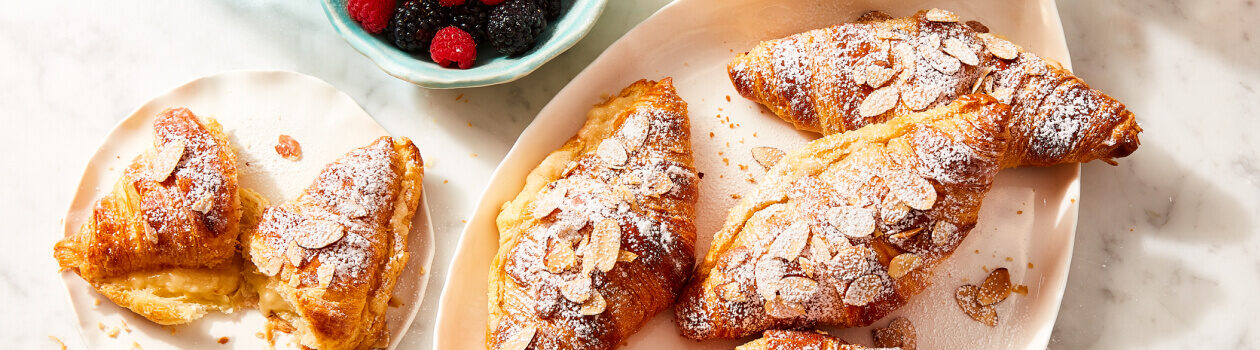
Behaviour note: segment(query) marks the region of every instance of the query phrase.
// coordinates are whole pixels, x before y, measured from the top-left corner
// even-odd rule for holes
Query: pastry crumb
[[[106,335],[110,337],[111,338],[117,338],[117,337],[120,333],[120,329],[116,327],[111,327],[106,331]]]
[[[222,337],[220,337],[217,342],[220,344],[227,344],[230,340],[230,338],[226,336]]]
[[[292,161],[296,161],[300,160],[302,156],[302,152],[300,144],[295,139],[290,136],[282,133],[278,138],[278,142],[275,147],[275,151],[283,158]]]
[[[49,334],[48,338],[54,342],[59,346],[61,350],[63,350],[67,349],[67,347],[64,342],[57,337]]]

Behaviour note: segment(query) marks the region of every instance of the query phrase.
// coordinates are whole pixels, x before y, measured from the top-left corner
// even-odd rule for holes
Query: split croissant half
[[[736,347],[736,350],[796,350],[800,349],[823,350],[873,350],[874,348],[848,343],[837,337],[811,331],[783,330],[768,330],[760,338]]]
[[[919,113],[908,114],[850,132],[826,136],[784,156],[729,213],[722,229],[716,233],[711,247],[676,306],[676,322],[685,336],[695,339],[738,338],[757,334],[764,330],[812,327],[819,324],[853,327],[867,326],[898,308],[927,286],[932,268],[949,256],[976,225],[979,209],[1006,152],[1008,107],[985,94],[966,95],[949,105]]]
[[[492,263],[489,279],[489,318],[486,346],[492,349],[612,349],[643,326],[650,318],[673,305],[694,264],[695,220],[698,180],[693,161],[686,104],[676,93],[670,78],[656,82],[641,80],[624,89],[621,94],[592,109],[583,128],[530,173],[519,196],[504,204],[497,219],[501,246]]]
[[[847,23],[764,42],[728,64],[728,76],[741,95],[765,106],[799,129],[830,135],[950,103],[960,96],[972,93],[986,93],[1011,106],[1010,131],[1012,141],[1002,167],[1026,165],[1044,166],[1100,159],[1114,165],[1113,158],[1126,157],[1138,148],[1141,128],[1123,104],[1091,87],[1058,64],[1022,49],[975,22],[960,23],[956,14],[934,8],[906,18],[892,19],[878,11],[863,16],[858,23]]]

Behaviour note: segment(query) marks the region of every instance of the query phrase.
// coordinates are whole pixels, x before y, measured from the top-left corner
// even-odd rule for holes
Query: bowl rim
[[[384,43],[371,42],[369,38],[374,38],[351,19],[344,9],[345,0],[322,0],[321,4],[327,18],[337,33],[352,47],[388,74],[397,78],[425,88],[445,89],[479,87],[510,82],[522,78],[569,49],[588,34],[598,20],[607,4],[607,0],[576,0],[559,21],[552,24],[552,28],[557,28],[562,24],[571,26],[562,31],[553,30],[550,38],[540,43],[526,55],[510,58],[513,62],[502,69],[479,71],[442,68],[433,63],[410,57],[405,58],[432,65],[431,69],[410,67],[399,56],[398,52],[392,50]]]

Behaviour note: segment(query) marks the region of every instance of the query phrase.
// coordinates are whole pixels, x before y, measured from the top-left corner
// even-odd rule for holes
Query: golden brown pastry
[[[187,109],[175,108],[160,112],[154,123],[154,149],[131,163],[110,192],[96,203],[89,218],[78,233],[57,243],[53,252],[62,269],[74,271],[110,300],[160,324],[181,324],[199,318],[212,309],[230,310],[234,305],[241,283],[236,253],[242,209],[237,186],[236,156],[219,124],[212,119],[200,119]]]
[[[1027,52],[975,22],[960,23],[956,14],[934,8],[907,18],[891,19],[880,13],[868,14],[858,23],[847,23],[764,42],[728,64],[728,75],[740,94],[771,109],[777,116],[801,129],[831,135],[949,103],[962,95],[979,92],[990,94],[1013,108],[1010,127],[1012,141],[1003,167],[1025,165],[1044,166],[1098,159],[1114,164],[1113,158],[1128,156],[1140,145],[1138,134],[1141,130],[1132,114],[1123,104],[1089,86],[1056,63]]]
[[[520,195],[504,204],[497,219],[501,242],[489,274],[489,317],[486,346],[492,349],[613,349],[659,312],[673,304],[694,264],[694,208],[697,197],[698,178],[694,169],[686,105],[676,93],[669,77],[658,82],[640,80],[590,111],[582,129],[529,174]]]
[[[800,349],[823,350],[865,350],[874,348],[848,343],[837,337],[821,333],[810,331],[782,330],[767,330],[762,337],[748,343],[738,346],[735,350],[796,350]],[[897,348],[883,348],[887,349],[899,349]]]
[[[408,138],[381,137],[370,145],[353,150],[326,167],[300,197],[281,205],[266,208],[257,227],[243,237],[246,257],[252,263],[247,274],[250,284],[257,288],[260,308],[269,319],[270,327],[293,333],[301,346],[317,349],[363,349],[388,346],[389,337],[385,315],[391,294],[409,256],[407,244],[412,219],[421,198],[423,170],[419,152]]]
[[[767,330],[811,327],[820,324],[854,328],[868,325],[901,306],[927,286],[932,268],[951,254],[975,225],[982,199],[989,190],[1006,148],[1008,107],[988,95],[967,95],[944,107],[897,117],[883,124],[873,124],[851,132],[826,136],[784,156],[729,213],[722,229],[716,233],[711,247],[676,306],[676,321],[685,336],[695,339],[746,337]]]

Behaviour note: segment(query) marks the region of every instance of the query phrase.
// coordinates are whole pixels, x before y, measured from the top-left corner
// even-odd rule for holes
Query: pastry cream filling
[[[260,288],[258,291],[258,305],[264,315],[274,313],[278,315],[283,312],[293,312],[291,305],[277,292],[269,288]]]
[[[228,305],[241,286],[241,279],[239,273],[228,269],[209,270],[176,268],[157,272],[138,272],[114,279],[108,282],[130,287],[136,290],[150,290],[155,296],[171,298],[183,298],[189,301],[224,305]]]

